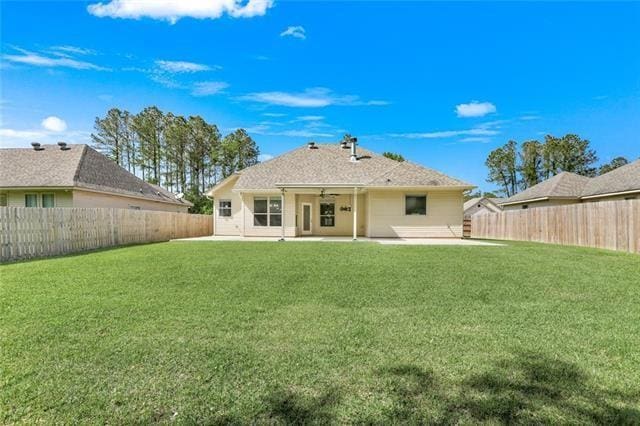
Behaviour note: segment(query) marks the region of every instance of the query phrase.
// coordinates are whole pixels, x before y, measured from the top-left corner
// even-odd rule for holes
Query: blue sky
[[[621,154],[631,159],[640,156],[640,3],[543,3],[329,2],[307,2],[256,0],[165,1],[163,7],[132,0],[105,0],[101,2],[1,2],[1,62],[0,142],[2,146],[27,146],[32,140],[88,143],[94,119],[115,106],[136,112],[149,104],[182,115],[201,115],[226,133],[240,126],[249,130],[267,159],[309,141],[337,141],[345,131],[358,136],[361,144],[375,151],[397,151],[407,158],[488,189],[484,161],[489,151],[511,139],[521,141],[572,132],[590,140],[603,162]]]

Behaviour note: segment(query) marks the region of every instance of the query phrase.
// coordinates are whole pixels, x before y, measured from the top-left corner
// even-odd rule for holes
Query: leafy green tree
[[[487,181],[499,185],[501,191],[508,197],[514,195],[517,191],[518,182],[516,161],[517,157],[517,146],[516,142],[511,140],[503,146],[491,151],[485,163],[489,170],[489,176]]]
[[[106,153],[107,156],[112,159],[118,164],[122,166],[125,159],[122,152],[128,150],[127,141],[128,135],[126,127],[128,126],[126,112],[122,111],[117,108],[113,108],[109,110],[104,118],[96,117],[94,125],[95,133],[90,134],[92,139],[97,148]]]
[[[171,113],[165,114],[165,137],[166,141],[165,158],[168,164],[167,179],[172,183],[172,187],[175,185],[176,192],[185,192],[187,185],[187,169],[188,161],[187,152],[190,140],[190,129],[189,124],[183,116],[176,116]]]
[[[615,157],[611,162],[601,165],[598,172],[601,175],[613,170],[617,168],[625,165],[629,163],[629,161],[624,157]]]
[[[522,143],[519,155],[520,162],[518,169],[521,178],[520,181],[520,185],[521,189],[525,189],[535,185],[542,180],[543,152],[543,146],[538,140],[532,140]]]
[[[188,120],[189,131],[190,137],[187,152],[190,168],[190,179],[191,193],[199,195],[206,191],[207,181],[207,174],[211,164],[211,152],[216,149],[220,142],[220,134],[216,126],[208,123],[200,116],[191,116]]]
[[[596,152],[590,148],[590,142],[574,134],[568,134],[559,138],[549,135],[545,136],[545,142],[542,149],[543,163],[543,176],[547,179],[564,171],[591,177],[596,175],[596,168],[592,166],[597,160]]]
[[[400,154],[386,151],[382,153],[382,156],[400,162],[404,162],[405,160],[405,158]]]
[[[221,150],[222,166],[223,178],[229,176],[235,172],[258,163],[259,149],[256,143],[247,133],[244,129],[239,129],[223,138]]]
[[[155,184],[160,184],[161,169],[163,157],[164,143],[164,114],[156,106],[152,106],[146,108],[135,116],[132,121],[133,126],[139,141],[139,156],[138,160],[142,171],[143,179]]]

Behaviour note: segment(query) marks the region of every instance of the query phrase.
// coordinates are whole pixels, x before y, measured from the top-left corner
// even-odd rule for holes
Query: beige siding
[[[73,190],[73,207],[96,208],[107,208],[134,209],[186,213],[189,207],[165,203],[157,202],[129,197],[98,193],[80,190]]]
[[[416,237],[422,238],[441,237],[462,237],[463,210],[463,196],[462,191],[433,191],[427,192],[413,191],[409,192],[399,191],[369,191],[369,237],[403,237],[407,238]],[[427,216],[405,216],[405,195],[418,195],[422,193],[427,195]]]
[[[25,194],[34,194],[38,195],[38,207],[42,207],[42,194],[54,194],[54,199],[55,207],[73,207],[73,195],[71,190],[42,190],[38,189],[31,191],[16,190],[8,191],[1,191],[7,194],[7,207],[25,207]]]
[[[232,192],[233,185],[227,185],[223,190],[216,194],[214,202],[215,202],[214,209],[214,229],[215,235],[223,235],[238,236],[242,234],[241,201],[240,194]],[[229,217],[220,216],[219,203],[222,200],[231,200],[231,205],[232,215]]]
[[[550,200],[541,201],[533,202],[529,202],[520,204],[508,205],[504,205],[503,208],[504,211],[517,210],[523,210],[523,205],[527,205],[529,209],[530,208],[546,207],[555,206],[574,204],[579,203],[579,200],[563,199],[554,199]]]

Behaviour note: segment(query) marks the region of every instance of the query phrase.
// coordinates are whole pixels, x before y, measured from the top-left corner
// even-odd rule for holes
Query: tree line
[[[496,184],[507,198],[564,171],[591,177],[608,172],[629,162],[625,157],[618,157],[598,168],[594,166],[598,159],[595,151],[590,146],[590,142],[574,134],[568,134],[561,137],[557,137],[550,135],[545,136],[544,141],[528,140],[519,145],[516,141],[510,140],[505,145],[490,152],[485,163],[489,172],[487,181]]]
[[[244,129],[238,129],[223,137],[215,124],[209,123],[199,116],[184,117],[170,112],[165,113],[155,106],[150,106],[135,114],[116,108],[110,109],[103,118],[97,117],[94,126],[95,131],[91,136],[94,146],[122,167],[146,181],[160,186],[174,193],[183,193],[186,199],[194,203],[193,213],[211,213],[211,204],[204,195],[205,191],[219,181],[239,170],[258,163],[259,149],[256,143]]]

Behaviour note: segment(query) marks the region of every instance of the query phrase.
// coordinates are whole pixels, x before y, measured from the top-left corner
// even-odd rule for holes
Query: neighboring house
[[[462,237],[463,192],[474,186],[411,162],[399,162],[356,147],[355,143],[309,144],[267,161],[245,169],[227,178],[211,189],[207,195],[214,198],[214,229],[216,235],[296,237],[307,235],[330,236],[404,237]]]
[[[0,149],[0,206],[25,207],[92,207],[152,210],[176,212],[186,212],[192,204],[184,199],[177,199],[175,195],[158,186],[143,181],[87,145],[68,145],[61,143],[57,145],[42,145],[34,144],[34,148],[16,148]]]
[[[465,218],[469,218],[473,215],[480,212],[485,212],[494,213],[502,211],[502,208],[498,204],[504,199],[498,198],[476,197],[468,200],[463,204],[464,216]]]
[[[593,178],[582,176],[567,172],[563,172],[502,201],[500,205],[505,210],[522,209],[558,205],[572,204],[585,202],[619,200],[640,198],[640,159],[604,174]]]

